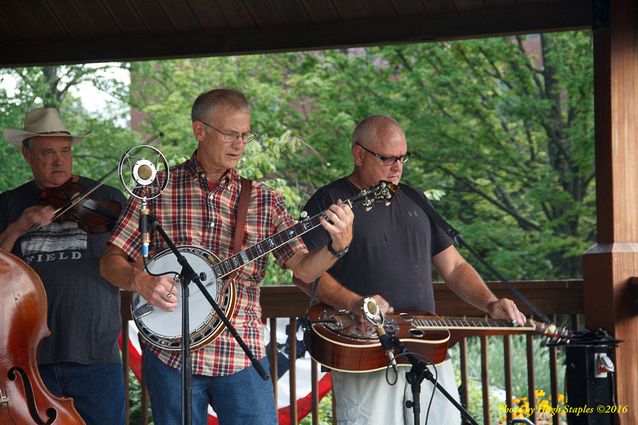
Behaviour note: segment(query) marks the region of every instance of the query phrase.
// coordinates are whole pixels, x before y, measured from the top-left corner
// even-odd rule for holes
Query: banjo
[[[287,228],[239,252],[224,260],[220,260],[215,254],[203,248],[194,246],[181,246],[177,248],[191,265],[207,291],[216,301],[226,316],[231,318],[236,308],[237,291],[234,283],[225,284],[223,279],[245,265],[288,243],[295,238],[306,233],[320,225],[320,218],[324,215],[325,211],[310,218],[306,218]],[[180,351],[182,346],[181,315],[181,302],[175,311],[169,312],[153,306],[139,294],[134,293],[132,299],[132,317],[142,337],[149,343],[158,348],[171,351]],[[196,284],[190,288],[189,309],[189,332],[191,349],[198,349],[210,343],[224,331],[223,323],[210,305]],[[397,190],[396,185],[383,181],[374,187],[363,190],[345,202],[351,206],[361,202],[367,212],[377,202],[383,202],[388,206]],[[180,284],[178,271],[181,267],[170,250],[164,250],[153,257],[147,264],[148,271],[154,274],[173,274],[176,287]]]

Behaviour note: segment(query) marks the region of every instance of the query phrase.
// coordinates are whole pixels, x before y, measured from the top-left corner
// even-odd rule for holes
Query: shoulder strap
[[[236,224],[234,233],[233,254],[240,252],[242,248],[245,231],[247,215],[247,211],[252,187],[252,181],[241,176],[241,186],[239,202],[237,207]],[[228,287],[235,277],[238,271],[236,269],[234,272],[225,278],[220,293],[225,293]]]
[[[447,235],[451,237],[455,245],[459,246],[461,236],[458,231],[454,228],[441,217],[424,195],[420,194],[417,190],[405,184],[401,183],[399,185],[402,192],[408,196],[418,205],[419,205],[433,223],[446,233]]]
[[[247,212],[252,186],[252,180],[241,177],[241,186],[240,197],[238,206],[235,230],[234,235],[234,240],[233,253],[235,254],[242,250],[241,249],[243,244],[243,237],[245,233],[245,229],[247,217]]]
[[[416,204],[420,206],[430,219],[434,221],[434,219],[432,216],[431,211],[433,211],[432,207],[417,190],[412,187],[402,183],[400,183],[399,186],[402,192],[411,198]]]

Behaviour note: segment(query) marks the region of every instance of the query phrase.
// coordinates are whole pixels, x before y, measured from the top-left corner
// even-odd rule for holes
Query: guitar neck
[[[515,326],[510,321],[504,320],[487,318],[483,319],[479,318],[441,317],[415,316],[412,322],[419,330],[436,330],[444,328],[450,330],[466,331],[479,334],[499,333],[501,331],[509,331],[532,332],[536,331],[536,326],[529,321],[524,326]]]
[[[449,317],[425,316],[415,316],[411,322],[417,328],[422,331],[446,329],[457,338],[465,336],[519,334],[532,333],[544,336],[553,341],[568,341],[573,337],[572,332],[564,328],[560,328],[552,323],[548,323],[538,322],[532,319],[528,319],[524,325],[514,325],[511,321],[487,318],[471,318]]]
[[[315,215],[298,222],[292,226],[273,235],[222,261],[213,265],[213,269],[217,276],[222,278],[232,273],[243,266],[273,251],[317,227],[321,224],[320,220],[327,210],[325,210]],[[355,196],[345,201],[351,207],[357,202],[368,200],[372,189],[365,189]]]
[[[306,233],[320,225],[320,218],[323,214],[323,212],[309,218],[298,222],[292,226],[269,237],[228,258],[213,265],[213,269],[217,277],[222,278],[232,273],[236,270],[292,241],[293,239]]]

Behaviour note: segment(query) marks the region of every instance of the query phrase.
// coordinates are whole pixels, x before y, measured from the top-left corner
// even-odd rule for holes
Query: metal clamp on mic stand
[[[191,265],[151,213],[147,201],[159,197],[169,183],[169,168],[167,160],[158,149],[148,145],[143,145],[133,148],[126,152],[120,162],[119,168],[120,180],[128,192],[134,197],[141,200],[140,217],[140,237],[145,268],[149,274],[156,275],[150,271],[146,260],[149,252],[150,238],[150,232],[156,230],[165,242],[181,267],[177,280],[181,283],[181,340],[182,374],[181,378],[182,390],[182,424],[191,425],[192,407],[192,371],[190,325],[190,309],[189,304],[190,294],[189,283],[194,282],[217,315],[245,353],[263,380],[269,380],[269,376],[250,350],[213,297],[212,297]],[[150,304],[142,308],[141,317],[152,312]],[[133,311],[134,319],[137,311]],[[158,176],[158,170],[163,172]]]
[[[406,374],[406,380],[410,384],[413,397],[412,401],[406,401],[406,407],[413,409],[414,424],[420,424],[420,413],[421,409],[420,404],[421,384],[425,378],[454,405],[467,420],[471,424],[479,425],[466,409],[442,386],[438,382],[430,370],[427,368],[428,362],[420,359],[407,349],[405,346],[394,333],[386,333],[384,327],[385,323],[385,319],[376,301],[372,298],[364,298],[362,307],[364,316],[370,323],[374,325],[382,347],[386,353],[390,363],[396,372],[397,370],[396,359],[393,352],[395,348],[400,352],[399,356],[404,356],[409,360],[412,366]]]

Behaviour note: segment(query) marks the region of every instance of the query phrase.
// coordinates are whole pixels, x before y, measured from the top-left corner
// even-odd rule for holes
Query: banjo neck
[[[327,210],[325,210],[309,218],[304,219],[285,229],[231,256],[212,265],[213,271],[218,278],[222,278],[231,274],[236,270],[253,261],[277,249],[298,237],[312,230],[320,225],[320,220]],[[375,202],[382,201],[388,204],[396,192],[397,186],[389,182],[383,181],[376,186],[368,189],[364,189],[355,196],[343,202],[348,204],[352,208],[354,204],[362,202],[368,211],[373,206]]]

